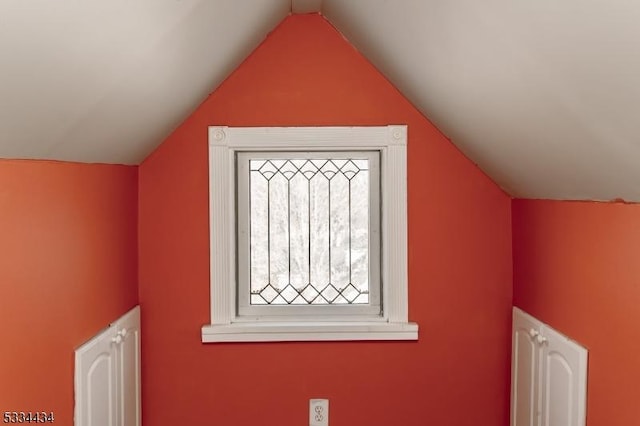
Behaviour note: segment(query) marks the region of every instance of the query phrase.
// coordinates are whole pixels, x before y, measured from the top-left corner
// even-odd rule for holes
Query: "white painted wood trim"
[[[211,324],[203,327],[202,342],[227,341],[263,341],[286,340],[417,340],[417,325],[408,323],[407,212],[407,180],[406,159],[407,125],[361,127],[237,127],[209,126],[210,230],[210,294]],[[313,150],[351,151],[364,149],[379,150],[381,154],[382,242],[383,287],[382,298],[384,322],[362,322],[362,327],[356,329],[341,322],[342,327],[328,331],[315,325],[311,326],[307,319],[299,318],[306,327],[283,331],[282,326],[260,321],[260,333],[248,327],[253,324],[237,317],[236,297],[235,196],[235,152],[260,150],[264,151]],[[231,340],[220,340],[211,336],[239,334],[246,334],[246,338],[226,336]],[[287,327],[293,326],[289,321]]]
[[[140,324],[140,307],[141,306],[137,305],[118,319],[110,324],[110,327],[115,326],[118,330],[122,328],[124,324],[135,323],[139,328]]]
[[[577,388],[578,394],[577,424],[586,425],[587,386],[588,376],[588,350],[578,342],[568,337],[519,308],[514,306],[512,314],[512,338],[514,339],[515,324],[520,321],[531,324],[531,329],[532,337],[538,335],[544,339],[551,337],[561,341],[565,341],[570,344],[572,349],[578,354],[578,363],[577,370],[583,374],[578,374],[579,382]],[[535,406],[534,409],[540,411],[543,403],[543,383],[545,379],[542,374],[544,360],[542,356],[544,350],[541,345],[538,355],[535,358],[536,365],[532,366],[537,370],[536,377],[537,381],[534,402]],[[511,426],[516,426],[515,409],[514,405],[516,389],[512,378],[511,396],[511,405],[510,422]],[[513,379],[516,374],[513,353],[512,358],[511,374]],[[514,341],[512,341],[512,348],[514,348]],[[540,418],[539,423],[544,421]]]
[[[233,313],[234,298],[232,294],[235,280],[233,265],[235,264],[233,229],[235,225],[234,216],[234,185],[232,165],[229,160],[232,153],[225,144],[224,133],[218,132],[210,133],[209,157],[210,194],[209,198],[210,212],[210,249],[211,321],[215,324],[226,324],[230,323]]]
[[[140,305],[133,308],[89,340],[76,349],[74,356],[75,361],[74,368],[74,425],[83,426],[87,424],[89,412],[86,405],[90,400],[87,392],[85,379],[82,375],[86,361],[85,356],[100,346],[106,348],[111,356],[110,367],[110,379],[108,383],[100,383],[100,385],[111,386],[110,390],[112,398],[109,415],[109,424],[123,424],[125,406],[132,407],[135,413],[135,425],[132,422],[131,426],[141,425],[141,378],[137,373],[134,379],[135,390],[124,386],[123,357],[122,347],[123,341],[133,336],[137,340],[141,329],[140,320]],[[138,373],[141,362],[140,353],[139,339],[136,343],[135,362]],[[133,400],[126,399],[131,395],[124,392],[133,392]]]
[[[116,329],[116,334],[121,336],[122,342],[117,345],[117,355],[118,367],[117,371],[118,379],[118,418],[121,425],[134,426],[138,426],[142,425],[141,410],[141,331],[140,310],[140,306],[136,306],[112,324],[111,327]],[[127,358],[125,350],[125,346],[134,348],[134,354],[133,365],[127,363]],[[127,385],[127,380],[133,380],[133,387]],[[132,424],[130,415],[131,411],[135,412]],[[133,396],[129,395],[132,391]]]
[[[90,422],[89,417],[92,410],[88,406],[91,402],[88,398],[88,382],[84,374],[84,369],[92,367],[92,363],[96,358],[85,359],[96,351],[100,351],[103,359],[107,353],[109,357],[109,370],[108,379],[102,384],[108,387],[108,419],[111,423],[115,423],[117,416],[117,401],[118,397],[116,388],[117,384],[116,367],[116,355],[115,348],[110,343],[116,336],[116,328],[111,326],[102,330],[95,336],[75,350],[74,359],[74,426],[85,426]]]
[[[405,145],[392,145],[383,154],[384,172],[386,176],[382,181],[382,212],[383,221],[382,226],[383,243],[382,248],[383,271],[385,271],[387,285],[383,287],[386,293],[385,307],[385,314],[390,322],[408,322],[408,279],[407,256],[407,210],[406,187],[406,150]]]
[[[391,125],[389,126],[346,127],[239,127],[213,126],[209,127],[209,147],[226,147],[230,149],[241,151],[262,150],[284,150],[293,149],[312,150],[328,148],[340,150],[350,150],[366,148],[381,148],[398,145],[406,145],[407,125]]]
[[[579,393],[578,398],[578,407],[576,415],[578,418],[578,425],[586,425],[587,382],[588,368],[588,350],[578,342],[566,336],[544,323],[539,322],[540,324],[540,335],[547,338],[552,336],[557,340],[564,341],[570,344],[572,349],[578,354],[578,371],[583,372],[583,374],[578,374],[579,381],[577,389]]]
[[[267,342],[290,341],[350,341],[373,340],[418,340],[418,325],[414,323],[362,322],[317,322],[313,323],[271,322],[263,323],[236,323],[229,325],[207,325],[202,328],[202,342]]]

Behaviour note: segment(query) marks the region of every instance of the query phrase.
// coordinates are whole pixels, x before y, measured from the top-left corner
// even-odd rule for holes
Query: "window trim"
[[[211,323],[202,327],[202,342],[291,341],[352,340],[418,340],[418,324],[408,322],[407,231],[406,156],[407,126],[402,125],[359,127],[239,127],[209,126],[210,286],[210,307]],[[236,310],[236,207],[235,162],[236,152],[246,151],[329,150],[365,150],[380,150],[382,261],[381,277],[383,284],[381,295],[383,308],[383,315],[375,320],[369,316],[341,321],[315,319],[302,319],[298,321],[257,320],[238,316]]]

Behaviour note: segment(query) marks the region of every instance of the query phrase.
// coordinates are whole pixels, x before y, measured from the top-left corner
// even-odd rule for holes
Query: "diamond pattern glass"
[[[369,160],[353,158],[315,158],[249,159],[250,305],[340,305],[369,303]]]

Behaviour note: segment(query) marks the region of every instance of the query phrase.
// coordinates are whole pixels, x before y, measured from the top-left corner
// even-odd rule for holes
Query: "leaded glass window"
[[[302,313],[318,312],[318,308],[350,307],[353,313],[380,312],[379,151],[357,151],[352,152],[246,152],[237,154],[238,210],[238,253],[239,307],[253,313],[267,314],[280,311],[268,308],[279,307],[298,310]]]
[[[202,327],[202,342],[413,340],[418,339],[418,325],[408,321],[407,209],[407,125],[383,126],[271,127],[209,126],[210,298],[211,323]],[[358,211],[367,212],[365,216],[353,217]],[[314,253],[326,260],[315,262]]]

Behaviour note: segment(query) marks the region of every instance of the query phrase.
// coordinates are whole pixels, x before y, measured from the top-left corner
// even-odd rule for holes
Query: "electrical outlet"
[[[329,399],[310,399],[309,422],[309,426],[329,426]]]

